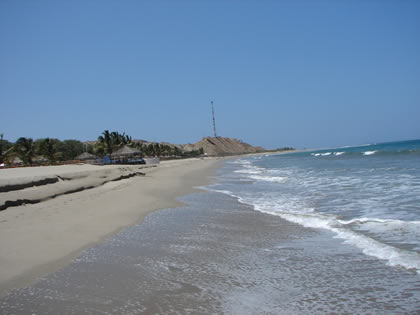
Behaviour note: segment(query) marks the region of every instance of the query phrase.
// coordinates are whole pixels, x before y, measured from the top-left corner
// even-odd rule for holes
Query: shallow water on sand
[[[183,197],[186,207],[158,211],[148,216],[143,223],[126,229],[102,244],[85,251],[72,264],[56,273],[46,277],[33,286],[13,291],[0,302],[0,313],[32,314],[52,314],[107,313],[130,314],[134,313],[165,314],[229,313],[238,314],[273,313],[285,314],[308,313],[414,313],[420,310],[420,276],[416,273],[403,268],[390,267],[374,257],[366,256],[358,249],[332,237],[331,232],[303,227],[272,215],[256,212],[251,206],[240,203],[233,197],[215,192],[204,192]]]

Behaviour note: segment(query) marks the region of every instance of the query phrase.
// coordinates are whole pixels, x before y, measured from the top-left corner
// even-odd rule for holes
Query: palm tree
[[[112,147],[118,147],[121,143],[121,136],[118,132],[114,131],[110,134],[111,142]]]
[[[96,151],[98,152],[96,153],[111,154],[112,152],[112,142],[111,135],[108,130],[105,130],[102,134],[102,135],[98,137],[99,144]]]
[[[39,153],[43,155],[48,159],[50,163],[54,163],[59,157],[59,155],[63,153],[61,152],[57,152],[57,145],[60,141],[56,139],[44,138],[46,139],[42,139],[39,145]]]
[[[96,154],[100,155],[105,154],[110,154],[114,151],[119,149],[124,145],[133,145],[132,138],[124,133],[120,135],[116,130],[110,133],[109,130],[105,130],[102,135],[98,137],[98,141],[95,146],[95,150]]]
[[[132,142],[132,137],[127,135],[125,135],[125,144],[131,144]]]
[[[28,138],[20,137],[16,142],[13,148],[14,153],[23,161],[25,165],[30,165],[34,162],[32,162],[34,155],[34,143],[32,138]]]

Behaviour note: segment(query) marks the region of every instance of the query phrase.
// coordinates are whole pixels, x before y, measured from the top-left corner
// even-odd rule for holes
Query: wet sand
[[[54,183],[17,190],[0,192],[0,197],[13,194],[24,194],[35,198],[40,195],[46,196],[46,200],[38,203],[10,207],[0,212],[0,296],[4,296],[9,289],[30,285],[40,277],[51,273],[68,264],[79,255],[81,251],[92,246],[125,227],[139,223],[150,212],[158,209],[175,207],[180,204],[175,198],[196,191],[193,187],[208,184],[210,176],[219,161],[215,159],[190,159],[186,160],[162,162],[158,167],[145,169],[138,166],[120,168],[113,166],[77,166],[30,168],[0,171],[0,184],[10,187],[40,180],[60,175],[60,180]],[[65,193],[53,199],[47,199],[56,190],[63,191],[63,187],[69,183],[61,181],[64,175],[78,180],[77,186],[91,189],[73,193]],[[112,179],[142,171],[145,175],[119,180]]]

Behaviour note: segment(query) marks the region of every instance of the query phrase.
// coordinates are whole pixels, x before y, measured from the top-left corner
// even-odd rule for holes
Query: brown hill
[[[200,141],[194,144],[190,144],[182,145],[182,149],[185,151],[199,150],[201,147],[207,155],[214,156],[230,155],[239,154],[252,153],[263,152],[265,148],[259,147],[255,147],[249,144],[243,142],[237,139],[221,137],[205,137]]]

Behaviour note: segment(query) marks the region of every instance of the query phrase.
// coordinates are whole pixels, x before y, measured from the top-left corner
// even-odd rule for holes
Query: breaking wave
[[[211,185],[205,188],[237,198],[239,202],[253,206],[255,210],[277,216],[294,223],[310,228],[324,229],[333,232],[336,238],[342,239],[346,243],[358,248],[365,254],[385,261],[392,266],[400,266],[420,272],[420,220],[418,203],[420,192],[420,181],[416,159],[409,159],[409,164],[393,163],[394,159],[380,159],[380,150],[367,150],[356,152],[345,152],[342,148],[341,151],[315,152],[309,154],[316,157],[328,157],[313,165],[304,158],[308,153],[295,157],[279,157],[271,156],[259,160],[250,158],[236,161],[233,170],[234,176],[229,178],[232,182],[228,185],[219,184]],[[327,160],[345,155],[357,157],[361,161],[344,159],[337,165],[332,165]],[[236,186],[235,180],[253,185]],[[379,157],[373,159],[365,159],[363,155],[374,155]]]
[[[273,202],[273,200],[255,199],[239,196],[228,190],[219,190],[209,186],[204,189],[225,194],[235,198],[242,203],[250,205],[256,210],[260,212],[278,216],[286,220],[309,228],[324,229],[335,233],[337,238],[343,239],[344,243],[352,245],[362,250],[364,254],[386,261],[391,266],[400,266],[420,273],[420,256],[418,253],[396,247],[379,241],[373,238],[349,228],[350,225],[359,223],[363,224],[368,222],[385,223],[392,223],[400,225],[413,225],[420,238],[420,221],[409,222],[394,220],[385,220],[373,218],[363,218],[345,221],[339,219],[333,215],[316,213],[310,208],[289,211],[285,209],[291,209],[295,206],[301,206],[296,200],[292,201],[280,200]]]
[[[378,152],[379,151],[375,150],[373,151],[367,151],[363,152],[363,155],[372,155]]]

